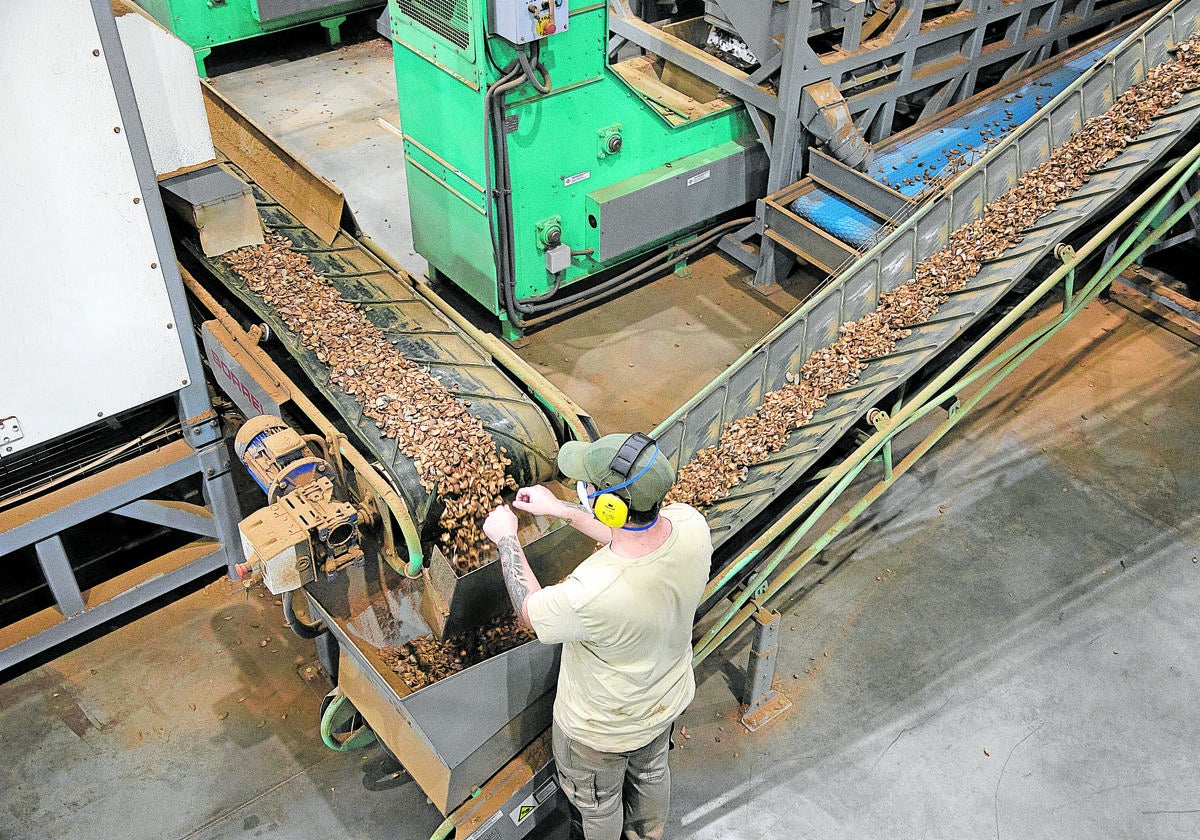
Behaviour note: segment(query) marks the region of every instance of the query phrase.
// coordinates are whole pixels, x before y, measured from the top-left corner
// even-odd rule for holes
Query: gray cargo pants
[[[671,727],[665,730],[644,747],[624,753],[601,752],[567,736],[555,725],[553,729],[553,750],[560,784],[567,798],[577,812],[571,815],[571,837],[589,840],[659,840],[663,835],[670,797],[670,778],[668,760]]]

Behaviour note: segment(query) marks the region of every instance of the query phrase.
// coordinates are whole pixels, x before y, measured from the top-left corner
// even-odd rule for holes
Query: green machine
[[[648,271],[672,266],[721,235],[734,223],[711,227],[712,220],[764,194],[769,161],[741,104],[702,79],[649,55],[609,64],[608,4],[601,2],[570,8],[566,0],[389,0],[414,243],[434,275],[458,285],[503,322],[508,336],[637,281]],[[619,269],[643,257],[633,269]]]
[[[194,50],[199,76],[207,77],[205,61],[214,47],[311,23],[319,23],[326,28],[331,46],[340,42],[340,28],[350,13],[384,5],[382,0],[343,0],[337,3],[326,0],[134,0],[147,12]]]

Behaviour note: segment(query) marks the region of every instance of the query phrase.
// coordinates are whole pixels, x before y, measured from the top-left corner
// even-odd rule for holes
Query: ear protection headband
[[[628,487],[648,471],[658,455],[657,442],[642,433],[634,433],[623,443],[609,465],[609,469],[625,480],[619,484],[587,493],[585,480],[577,482],[577,491],[581,504],[591,509],[597,520],[610,527],[623,527],[628,519],[629,505],[614,492]],[[633,466],[645,450],[652,446],[654,450],[649,461],[636,475],[630,476]]]

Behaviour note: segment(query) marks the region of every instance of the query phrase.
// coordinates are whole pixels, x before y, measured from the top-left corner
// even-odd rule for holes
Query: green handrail
[[[899,476],[911,466],[913,454],[921,455],[966,413],[961,409],[927,446],[923,444],[911,453],[873,495],[843,524],[840,520],[815,549],[808,550],[769,588],[766,581],[792,549],[857,476],[895,436],[949,398],[1013,356],[1013,350],[969,375],[953,387],[943,391],[952,379],[990,347],[1066,276],[1073,274],[1075,265],[1101,247],[1158,195],[1152,209],[1145,213],[1117,250],[1109,256],[1084,289],[1072,294],[1073,299],[1056,321],[1020,345],[1049,338],[1117,275],[1111,270],[1119,264],[1118,274],[1176,223],[1188,210],[1177,210],[1168,217],[1169,224],[1157,226],[1149,238],[1138,241],[1147,228],[1200,167],[1200,147],[1191,149],[1081,248],[1075,259],[1057,269],[1017,306],[896,413],[889,424],[872,435],[747,548],[722,574],[710,581],[704,597],[712,596],[753,564],[778,539],[791,531],[795,521],[811,510],[802,524],[766,560],[694,648],[693,664],[700,663],[755,611],[746,605],[753,600],[760,602],[771,596]],[[1008,370],[987,386],[988,391],[1007,374]],[[1183,206],[1193,207],[1200,195]]]

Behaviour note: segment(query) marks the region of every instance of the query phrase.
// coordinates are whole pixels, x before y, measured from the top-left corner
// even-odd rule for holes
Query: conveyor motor
[[[371,520],[371,514],[337,498],[330,463],[314,455],[305,440],[278,418],[265,415],[249,419],[236,436],[234,451],[267,496],[269,505],[239,523],[246,562],[237,568],[242,575],[260,571],[268,589],[274,594],[293,590],[314,581],[319,567],[327,576],[363,559],[358,522]]]

